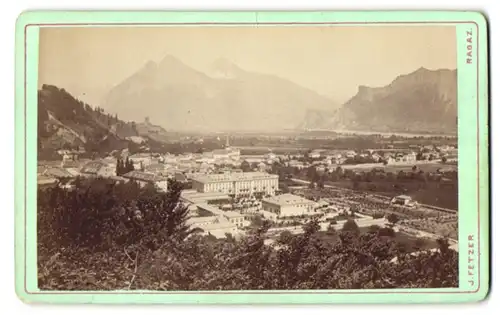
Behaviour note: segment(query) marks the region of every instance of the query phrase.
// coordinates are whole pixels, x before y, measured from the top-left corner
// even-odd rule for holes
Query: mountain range
[[[167,130],[184,131],[277,131],[285,129],[304,130],[334,130],[398,132],[455,133],[457,129],[457,70],[430,70],[421,68],[409,74],[401,75],[385,87],[374,87],[360,86],[356,95],[340,106],[330,99],[314,91],[277,76],[246,71],[225,59],[216,60],[207,73],[195,70],[174,57],[168,55],[159,62],[149,62],[136,72],[110,90],[101,103],[108,113],[118,113],[119,117],[108,114],[101,108],[94,108],[77,99],[61,88],[45,84],[39,91],[39,148],[55,149],[67,144],[85,146],[88,151],[118,149],[129,146],[129,137],[141,137],[156,142],[168,141],[170,134]],[[156,126],[147,119],[142,123],[144,117],[151,117]]]
[[[217,59],[206,73],[194,69],[171,55],[167,55],[159,62],[148,61],[143,67],[110,90],[101,103],[111,112],[117,112],[123,118],[131,120],[137,119],[138,114],[151,117],[168,130],[227,131],[267,131],[289,129],[313,129],[394,132],[412,132],[451,133],[457,131],[457,70],[430,70],[422,68],[405,75],[401,75],[384,87],[359,86],[358,93],[341,106],[319,93],[277,76],[246,71],[225,59]]]
[[[371,88],[364,86],[360,86],[357,93],[340,108],[328,111],[309,111],[299,128],[306,129],[317,129],[363,131],[396,132],[454,133],[457,131],[457,70],[442,69],[438,70],[430,70],[421,68],[411,73],[397,77],[388,86]]]
[[[231,130],[248,131],[280,130],[294,128],[301,123],[309,110],[329,110],[336,107],[333,101],[309,89],[277,76],[246,71],[226,59],[215,60],[207,74],[194,69],[172,56],[168,55],[159,62],[148,61],[143,67],[110,90],[101,104],[111,112],[116,112],[122,117],[129,120],[136,119],[138,114],[151,117],[168,130],[227,131]]]

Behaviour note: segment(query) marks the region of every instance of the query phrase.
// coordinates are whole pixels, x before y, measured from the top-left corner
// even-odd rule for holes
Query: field
[[[373,168],[383,169],[386,173],[390,172],[395,173],[402,171],[407,172],[412,171],[413,166],[417,166],[417,170],[421,170],[424,172],[435,172],[439,169],[448,169],[459,170],[456,164],[437,162],[426,162],[424,163],[419,161],[415,163],[393,164],[384,165],[381,163],[374,164],[374,163],[367,164],[347,165],[341,165],[342,168],[347,170],[347,169],[355,171],[369,171]]]
[[[241,154],[244,155],[261,155],[269,153],[271,151],[276,154],[298,154],[306,152],[308,150],[307,148],[293,147],[278,147],[256,146],[238,146],[234,148],[236,148],[240,149]]]
[[[445,169],[443,168],[458,170],[458,169],[457,165],[451,164],[445,164],[438,162],[434,163],[426,163],[416,164],[418,170],[421,170],[425,172],[435,172],[439,169]],[[391,172],[396,173],[400,171],[406,171],[404,172],[412,171],[412,167],[415,165],[409,164],[407,165],[388,165],[384,166],[385,173],[386,172]]]
[[[428,232],[447,237],[454,239],[458,239],[458,217],[449,216],[447,217],[431,218],[424,220],[404,220],[400,222],[401,225],[410,228]]]
[[[357,191],[369,192],[390,197],[393,197],[399,194],[403,194],[411,196],[413,199],[422,204],[427,204],[439,207],[458,210],[458,185],[455,183],[445,184],[438,182],[429,182],[424,185],[419,182],[403,182],[374,181],[370,182],[359,182]],[[344,180],[346,181],[329,182],[325,184],[339,187],[352,189],[353,185],[352,181]],[[395,189],[395,184],[399,185],[397,189]]]
[[[394,236],[395,241],[400,244],[405,248],[406,252],[411,252],[415,251],[415,247],[417,247],[421,250],[425,250],[432,249],[437,247],[436,241],[431,239],[423,238],[419,238],[409,235],[405,233],[396,232]],[[327,234],[327,232],[318,232],[321,239],[327,243],[335,243],[338,239],[338,233],[332,234]],[[370,229],[370,227],[361,227],[360,230],[361,234],[367,233]]]

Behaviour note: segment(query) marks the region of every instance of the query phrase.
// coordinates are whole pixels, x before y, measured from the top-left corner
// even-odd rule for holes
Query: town
[[[222,239],[228,236],[241,237],[256,224],[263,220],[270,222],[267,244],[272,244],[285,231],[292,234],[303,233],[302,226],[313,218],[319,222],[321,231],[339,230],[349,221],[354,221],[360,229],[391,226],[398,233],[412,239],[419,238],[433,240],[445,237],[450,241],[450,248],[457,250],[457,213],[457,145],[409,145],[405,148],[396,148],[349,150],[310,149],[304,152],[273,152],[272,148],[261,154],[242,154],[242,149],[231,146],[229,135],[226,135],[224,148],[205,152],[185,152],[180,154],[162,153],[144,151],[132,154],[126,149],[95,159],[81,158],[83,150],[59,150],[60,160],[52,161],[38,161],[38,184],[41,189],[57,185],[66,189],[73,189],[76,178],[107,178],[117,183],[136,182],[142,187],[150,185],[163,192],[168,191],[168,183],[173,180],[182,184],[181,201],[189,208],[188,224],[202,234]],[[447,191],[453,200],[441,200],[431,194],[437,190]]]
[[[92,290],[201,291],[459,288],[458,211],[469,196],[459,194],[459,157],[455,28],[445,26],[442,32],[420,28],[400,26],[244,27],[220,27],[127,27],[105,31],[101,28],[42,28],[39,37],[47,49],[40,49],[39,63],[36,155],[37,174],[36,217],[25,217],[28,222],[36,221],[38,287],[42,290]],[[429,47],[439,47],[438,54],[429,54]],[[32,164],[26,172],[27,178],[35,172]]]

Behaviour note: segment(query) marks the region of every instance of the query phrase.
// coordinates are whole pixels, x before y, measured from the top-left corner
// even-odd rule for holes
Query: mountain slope
[[[294,127],[301,122],[308,108],[326,109],[334,106],[330,100],[296,84],[275,76],[253,73],[244,70],[224,59],[217,60],[213,65],[210,75],[195,70],[170,55],[158,63],[149,62],[140,70],[112,89],[103,102],[108,109],[128,119],[134,119],[138,116],[149,116],[169,130],[274,130]]]
[[[43,85],[38,92],[38,146],[40,159],[56,157],[55,151],[64,148],[82,148],[88,153],[103,153],[130,147],[130,141],[126,138],[139,135],[133,123],[124,122],[106,113],[100,108],[94,108],[75,98],[63,89],[49,85]]]
[[[339,109],[330,113],[324,112],[310,112],[299,127],[311,129],[325,129],[375,131],[385,132],[389,131],[408,132],[437,132],[442,133],[457,132],[457,70],[447,70],[443,69],[434,71],[421,68],[415,72],[397,77],[392,83],[384,87],[374,88],[360,86],[356,95],[348,101]]]

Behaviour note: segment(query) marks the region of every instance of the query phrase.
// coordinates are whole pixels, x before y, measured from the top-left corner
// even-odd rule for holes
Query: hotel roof
[[[192,217],[188,218],[186,223],[189,225],[199,224],[208,223],[212,223],[216,221],[216,217],[212,216],[206,216],[204,217]]]
[[[181,194],[181,198],[185,201],[192,203],[198,204],[200,203],[204,203],[210,200],[229,199],[229,195],[222,193],[217,192],[211,193],[199,193],[196,191],[188,190],[190,191],[183,191]]]
[[[160,175],[157,175],[152,173],[148,173],[140,171],[135,170],[122,175],[125,178],[136,180],[150,182],[165,181],[168,179],[167,178]]]
[[[205,183],[217,182],[238,181],[252,180],[265,179],[277,179],[278,175],[261,172],[241,172],[237,173],[233,172],[232,173],[218,174],[212,174],[197,176],[194,180]]]
[[[285,194],[279,195],[264,199],[263,201],[283,206],[285,205],[304,204],[314,204],[315,202],[296,195],[290,194],[289,193]]]

